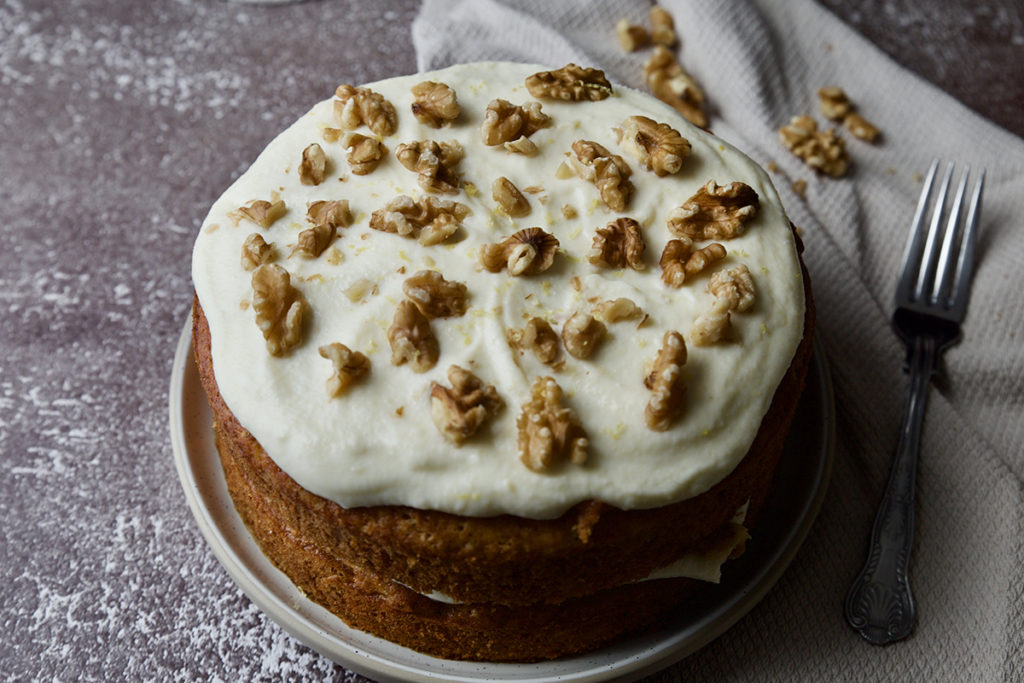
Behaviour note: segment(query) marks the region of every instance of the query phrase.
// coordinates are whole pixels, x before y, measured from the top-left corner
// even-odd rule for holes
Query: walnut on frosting
[[[572,167],[579,177],[592,183],[596,186],[604,203],[612,210],[618,212],[624,212],[635,190],[629,179],[632,173],[627,163],[618,155],[614,155],[601,145],[595,142],[586,140],[578,140],[571,145],[573,153],[569,158]]]
[[[519,458],[525,466],[536,472],[544,472],[566,460],[579,466],[586,462],[589,443],[586,433],[574,411],[562,405],[562,390],[553,378],[543,376],[537,378],[532,386],[530,399],[523,406],[517,420]]]
[[[273,248],[272,244],[268,244],[260,234],[256,233],[252,233],[244,240],[241,252],[241,264],[243,269],[247,271],[252,271],[261,265],[269,262],[273,257]]]
[[[373,212],[369,221],[369,227],[373,229],[415,239],[426,246],[442,243],[457,231],[462,221],[471,212],[465,204],[427,195],[415,200],[405,195],[399,195],[387,203],[384,207]]]
[[[558,239],[537,226],[521,230],[506,238],[502,242],[482,245],[480,252],[480,262],[489,272],[499,272],[506,268],[511,275],[533,275],[547,270],[553,263],[559,244]]]
[[[329,398],[334,398],[343,395],[355,381],[369,373],[371,366],[370,361],[362,352],[352,350],[343,344],[336,342],[321,346],[317,349],[321,357],[331,361],[333,368],[331,376],[326,380],[326,387]]]
[[[458,317],[464,315],[468,307],[468,297],[467,288],[464,283],[446,280],[440,272],[433,270],[421,270],[403,281],[403,292],[427,318]]]
[[[410,108],[417,121],[434,128],[438,128],[456,120],[460,113],[460,108],[455,91],[446,84],[433,81],[425,81],[411,87],[411,92],[414,98]]]
[[[503,99],[494,99],[487,105],[481,131],[482,139],[485,145],[492,146],[504,144],[508,150],[508,144],[527,144],[526,148],[510,150],[531,156],[536,150],[536,146],[528,140],[532,133],[550,124],[551,118],[542,112],[540,102],[531,102],[521,105],[515,105]]]
[[[275,356],[283,356],[302,341],[302,330],[303,320],[308,313],[308,305],[301,292],[291,285],[290,274],[281,266],[274,264],[263,264],[255,270],[252,277],[252,307],[255,312],[256,323],[264,337],[268,351]]]
[[[662,45],[656,45],[653,54],[644,65],[643,70],[645,82],[655,96],[673,107],[689,121],[698,127],[706,128],[709,121],[703,109],[705,102],[705,93],[691,75],[685,71],[671,51]]]
[[[350,226],[353,220],[347,198],[342,200],[320,200],[312,202],[307,205],[307,218],[313,225],[325,225],[337,228],[344,228]]]
[[[356,175],[368,175],[375,170],[387,154],[387,147],[377,139],[358,133],[351,133],[348,137],[345,145],[348,150],[347,159],[351,172]]]
[[[325,251],[334,239],[336,230],[333,225],[326,223],[321,223],[301,231],[298,236],[295,252],[306,258],[315,258]]]
[[[286,206],[284,201],[279,199],[273,199],[273,201],[259,200],[253,200],[247,205],[237,209],[237,215],[250,221],[265,229],[271,225],[282,216],[286,211]]]
[[[743,234],[745,228],[744,223],[753,218],[759,207],[759,199],[757,193],[749,186],[740,182],[734,182],[720,187],[714,180],[710,180],[701,189],[679,207],[669,212],[668,223],[669,230],[678,237],[686,237],[692,240],[727,240]]]
[[[454,194],[459,191],[460,181],[454,170],[466,154],[461,144],[456,141],[447,141],[439,143],[429,140],[422,140],[413,142],[400,144],[396,149],[396,157],[405,168],[418,174],[418,183],[426,192]]]
[[[303,150],[298,170],[301,183],[307,185],[318,185],[322,183],[326,176],[327,158],[321,146],[316,143],[312,143]]]
[[[642,308],[629,298],[621,297],[613,300],[602,301],[594,305],[591,312],[597,320],[608,323],[614,323],[626,320],[646,319]]]
[[[505,212],[512,217],[523,217],[529,214],[531,210],[529,202],[516,186],[507,177],[501,176],[492,183],[492,197]]]
[[[638,222],[630,217],[619,218],[596,230],[587,259],[593,265],[608,268],[629,268],[639,271],[645,268],[643,257],[645,242]]]
[[[353,130],[364,124],[377,136],[384,137],[391,135],[397,130],[397,116],[394,106],[380,94],[364,87],[357,87],[347,84],[338,85],[335,93],[337,98],[334,103],[335,114],[344,129]]]
[[[677,173],[682,165],[682,159],[689,155],[691,148],[689,141],[668,124],[657,122],[645,116],[629,116],[619,127],[614,128],[619,144],[640,162],[645,169],[650,170],[660,177]]]
[[[527,77],[525,83],[530,94],[539,98],[543,97],[568,101],[596,101],[605,99],[612,94],[612,87],[602,70],[582,67],[570,62],[562,69],[540,72]]]
[[[432,381],[430,394],[431,416],[437,429],[449,440],[458,445],[477,432],[484,422],[498,411],[505,404],[493,385],[487,385],[471,372],[456,365],[450,365],[447,375],[451,388]]]
[[[433,368],[438,359],[440,350],[438,341],[431,328],[429,319],[423,315],[414,303],[408,300],[403,300],[398,305],[392,323],[387,332],[387,336],[392,352],[391,364],[400,365],[409,362],[415,372],[421,373]]]
[[[682,237],[678,239],[669,240],[664,249],[659,262],[662,272],[661,276],[666,285],[677,288],[682,286],[688,279],[702,272],[715,263],[725,258],[726,250],[722,245],[716,242],[694,251],[692,240],[686,237]]]
[[[508,342],[516,349],[531,351],[541,363],[554,367],[559,366],[561,357],[560,348],[560,338],[547,321],[540,317],[534,316],[527,321],[522,329],[509,329],[508,334]]]
[[[717,272],[712,276],[707,288],[716,297],[710,309],[700,314],[694,321],[691,331],[691,338],[697,346],[707,346],[732,337],[731,312],[743,312],[749,310],[755,300],[755,291],[752,277],[747,266],[742,264],[734,268]]]
[[[562,325],[561,337],[566,350],[577,359],[585,359],[593,355],[606,333],[605,325],[586,312],[577,311]]]
[[[663,343],[655,359],[652,370],[644,379],[645,386],[651,390],[652,394],[645,408],[645,421],[648,427],[655,431],[666,431],[680,414],[685,400],[685,385],[682,375],[682,369],[687,359],[687,349],[682,335],[675,331],[667,331],[663,338]]]

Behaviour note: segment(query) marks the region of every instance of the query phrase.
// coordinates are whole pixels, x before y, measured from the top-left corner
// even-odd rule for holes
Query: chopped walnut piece
[[[423,315],[414,303],[408,300],[403,300],[398,305],[391,325],[388,330],[387,335],[392,352],[392,363],[397,366],[409,362],[415,372],[422,373],[432,368],[437,362],[439,355],[439,343],[430,326],[429,319]]]
[[[639,223],[630,217],[619,218],[596,230],[587,260],[593,265],[609,268],[629,268],[639,271],[645,268],[643,257],[645,243]]]
[[[353,222],[348,200],[318,200],[307,205],[307,219],[315,225],[325,225],[336,228],[349,226]]]
[[[586,461],[589,442],[578,418],[572,410],[562,405],[562,390],[552,377],[538,377],[532,386],[530,400],[525,403],[517,419],[519,458],[528,468],[536,472],[543,472],[567,459],[574,464],[583,465]]]
[[[507,178],[503,176],[496,179],[492,184],[492,197],[507,214],[512,217],[522,217],[528,215],[531,209],[529,202],[514,184]]]
[[[547,321],[540,317],[534,316],[528,320],[522,329],[510,329],[508,333],[509,342],[514,348],[532,351],[539,361],[547,365],[556,366],[560,365],[560,341],[558,336]]]
[[[530,157],[534,156],[540,151],[535,143],[524,135],[514,140],[503,143],[503,147],[508,151]]]
[[[348,136],[345,146],[348,150],[347,159],[352,173],[356,175],[366,175],[373,172],[387,154],[387,148],[378,139],[357,133],[353,133]]]
[[[456,141],[438,143],[430,139],[397,145],[396,156],[405,168],[418,174],[418,183],[426,192],[454,194],[458,192],[460,181],[454,170],[464,157],[464,150],[460,143]]]
[[[755,289],[750,271],[746,265],[742,264],[734,268],[720,271],[713,274],[708,284],[707,288],[716,298],[730,300],[730,309],[741,313],[749,310],[755,301]]]
[[[612,87],[601,70],[583,67],[570,63],[560,69],[536,73],[528,77],[525,82],[527,88],[531,95],[539,98],[543,97],[571,101],[596,101],[605,99],[612,94]]]
[[[653,368],[644,380],[645,386],[653,392],[645,408],[645,420],[648,427],[655,431],[666,431],[678,417],[685,399],[685,386],[682,375],[682,369],[687,359],[687,349],[682,335],[675,331],[667,331],[663,338],[663,344],[656,357]]]
[[[327,158],[323,150],[320,145],[316,143],[312,143],[303,150],[300,163],[298,169],[301,183],[307,185],[320,185],[326,177]]]
[[[644,81],[656,97],[674,108],[693,124],[706,129],[709,120],[703,110],[705,99],[704,92],[691,75],[684,70],[670,50],[661,45],[657,45],[652,55],[644,65]]]
[[[592,312],[596,319],[604,322],[613,323],[625,320],[635,320],[644,316],[643,310],[634,302],[627,298],[622,297],[601,302],[593,307]]]
[[[331,399],[343,395],[355,381],[369,373],[371,365],[369,359],[361,352],[352,350],[343,344],[336,342],[318,347],[319,354],[324,358],[331,361],[333,366],[333,373],[326,381],[327,394]]]
[[[713,243],[703,248],[694,251],[692,241],[686,237],[668,241],[659,262],[662,272],[662,279],[667,285],[678,288],[688,279],[705,270],[712,264],[725,258],[726,250],[720,243]]]
[[[498,272],[505,268],[513,275],[533,275],[547,270],[552,264],[559,245],[557,238],[538,227],[531,227],[517,232],[496,244],[485,244],[481,247],[480,256],[481,263],[489,272]]]
[[[366,88],[344,84],[337,87],[335,95],[339,98],[334,103],[336,117],[344,128],[351,130],[365,124],[376,135],[382,137],[391,135],[397,130],[397,116],[394,106],[380,94]]]
[[[538,130],[548,125],[552,119],[542,112],[540,102],[530,102],[518,106],[502,99],[494,99],[487,105],[481,131],[483,143],[492,146],[510,142],[517,142],[528,137]]]
[[[843,141],[833,129],[819,131],[816,121],[808,116],[798,116],[792,118],[789,124],[780,128],[778,134],[783,145],[812,168],[833,177],[841,177],[848,169],[850,161]]]
[[[418,238],[421,244],[428,246],[442,242],[457,231],[462,221],[470,212],[469,208],[464,204],[427,195],[416,200],[403,194],[389,201],[382,209],[375,210],[371,215],[369,225],[372,229],[393,233],[410,238]]]
[[[260,234],[256,233],[251,233],[243,243],[241,253],[241,264],[243,269],[247,271],[252,271],[261,265],[270,261],[273,257],[273,248],[272,244],[268,244]]]
[[[601,198],[610,209],[617,212],[625,211],[635,189],[629,179],[632,173],[627,163],[618,155],[613,154],[596,142],[584,140],[578,140],[572,144],[573,154],[569,158],[573,168],[579,177],[592,183],[598,188]]]
[[[880,138],[881,134],[880,130],[858,113],[852,112],[846,116],[843,122],[848,131],[859,139],[869,142],[875,142]]]
[[[334,238],[336,230],[334,226],[329,224],[318,224],[303,230],[299,234],[295,251],[308,258],[316,258],[330,245]]]
[[[430,394],[431,408],[431,416],[438,430],[448,439],[458,445],[477,432],[481,425],[505,404],[493,385],[486,385],[473,373],[456,365],[450,365],[447,374],[451,389],[432,381]]]
[[[424,81],[412,87],[411,92],[415,99],[411,105],[412,113],[418,121],[434,128],[438,128],[457,119],[460,113],[460,109],[455,91],[446,84],[432,81]]]
[[[722,340],[728,339],[731,335],[731,300],[716,298],[709,310],[698,315],[693,324],[690,337],[696,346],[708,346]]]
[[[824,117],[836,121],[842,121],[847,115],[853,111],[853,106],[842,88],[834,86],[820,88],[818,91],[819,103],[821,112]]]
[[[302,341],[302,324],[309,307],[301,292],[291,285],[289,272],[277,264],[263,264],[255,270],[252,277],[252,306],[256,316],[256,323],[264,337],[268,351],[275,356],[283,356]]]
[[[468,307],[467,287],[464,283],[446,280],[440,272],[433,270],[421,270],[403,281],[403,292],[427,318],[450,317],[458,317],[464,315]]]
[[[690,142],[668,124],[657,122],[645,116],[631,116],[624,120],[620,127],[614,129],[620,145],[637,159],[645,169],[650,170],[660,177],[676,173],[680,170],[683,158],[690,154],[691,148]]]
[[[646,30],[643,26],[629,24],[629,21],[623,18],[618,21],[615,28],[618,39],[621,46],[626,52],[633,52],[645,46],[648,41],[648,35]]]
[[[649,15],[652,28],[651,31],[651,39],[652,43],[669,48],[674,47],[677,41],[673,19],[670,13],[662,7],[656,5],[650,9]]]
[[[562,326],[561,337],[566,350],[574,357],[580,359],[585,359],[591,356],[596,350],[606,331],[605,325],[586,312],[578,311],[571,316]]]
[[[277,199],[271,202],[263,200],[255,200],[237,210],[238,215],[247,219],[263,228],[267,228],[283,215],[286,211],[286,207],[283,200]]]
[[[734,182],[720,187],[714,180],[710,180],[700,190],[679,207],[669,212],[668,225],[670,232],[679,237],[687,237],[693,240],[726,240],[743,234],[745,228],[743,224],[753,218],[759,207],[759,199],[757,193],[749,186],[740,182]]]
[[[564,218],[568,220],[574,219],[578,216],[578,212],[572,205],[568,204],[564,204],[561,209],[561,213]]]

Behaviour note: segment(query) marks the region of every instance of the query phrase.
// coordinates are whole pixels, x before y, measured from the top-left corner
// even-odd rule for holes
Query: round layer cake
[[[740,552],[772,479],[809,362],[813,311],[795,236],[768,177],[750,159],[647,95],[609,84],[597,70],[485,62],[337,90],[274,140],[213,206],[197,238],[193,259],[195,348],[200,373],[213,410],[219,451],[235,506],[268,557],[306,593],[353,626],[436,656],[497,661],[544,659],[585,651],[653,621],[719,577],[721,563]]]

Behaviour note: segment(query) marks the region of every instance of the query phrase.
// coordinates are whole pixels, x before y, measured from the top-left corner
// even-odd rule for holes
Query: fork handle
[[[851,626],[872,644],[883,645],[903,639],[911,633],[915,624],[915,611],[908,573],[914,530],[914,495],[917,459],[930,378],[935,370],[937,351],[936,338],[922,335],[914,339],[908,351],[910,382],[902,422],[899,442],[883,498],[879,506],[873,526],[868,557],[864,567],[852,586],[846,600],[846,617]]]

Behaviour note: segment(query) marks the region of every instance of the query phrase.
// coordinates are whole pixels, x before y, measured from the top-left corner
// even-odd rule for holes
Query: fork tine
[[[964,317],[966,310],[975,261],[974,257],[977,229],[981,207],[981,201],[985,177],[985,169],[982,169],[972,195],[965,231],[963,238],[954,281],[951,307],[951,311],[960,321]]]
[[[921,268],[919,272],[913,295],[913,301],[921,301],[925,292],[929,287],[934,276],[937,259],[937,250],[938,233],[942,224],[942,219],[944,212],[944,207],[953,171],[953,165],[951,161],[946,168],[941,186],[932,211],[932,217],[928,231],[921,263]]]
[[[952,260],[954,247],[957,242],[960,230],[960,222],[970,169],[968,165],[961,176],[949,215],[936,270],[935,283],[930,296],[930,302],[946,309],[950,307],[950,287],[957,264]]]
[[[939,159],[934,159],[931,164],[921,192],[919,200],[908,236],[902,259],[899,279],[896,291],[897,306],[910,300],[913,280],[917,270],[911,265],[919,263],[924,231],[921,229],[939,164]]]

